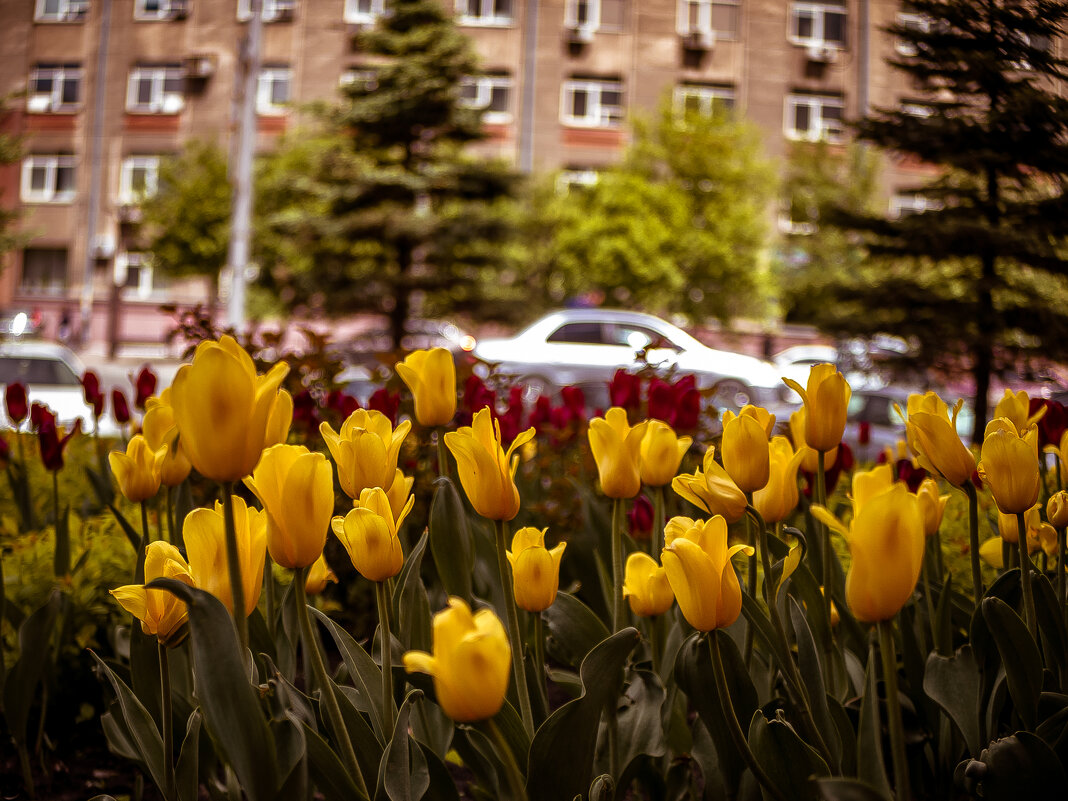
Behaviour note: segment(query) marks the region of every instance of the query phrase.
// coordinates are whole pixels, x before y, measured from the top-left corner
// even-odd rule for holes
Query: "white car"
[[[636,370],[647,364],[665,369],[674,368],[679,375],[694,374],[698,390],[711,390],[711,403],[718,407],[736,409],[748,403],[780,408],[791,393],[781,381],[781,373],[774,365],[753,357],[709,348],[676,326],[654,316],[630,311],[599,309],[572,309],[555,312],[542,318],[511,338],[479,340],[473,351],[477,358],[495,365],[498,373],[514,377],[534,394],[555,393],[564,386],[575,385],[588,389],[603,388],[619,368]]]
[[[93,408],[84,402],[81,377],[86,369],[79,358],[68,348],[60,344],[36,341],[0,342],[0,427],[9,428],[14,426],[7,416],[3,397],[7,384],[18,382],[26,387],[28,405],[37,402],[47,406],[56,415],[58,425],[68,427],[81,418],[83,431],[92,432],[94,423]],[[104,436],[117,436],[121,431],[108,410],[100,419],[99,433]]]

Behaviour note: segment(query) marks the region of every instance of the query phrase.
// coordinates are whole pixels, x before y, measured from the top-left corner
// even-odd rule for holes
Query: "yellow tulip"
[[[389,418],[380,412],[372,410],[357,409],[342,424],[340,432],[335,432],[328,422],[321,423],[320,432],[337,466],[339,482],[344,492],[352,499],[358,499],[363,489],[377,487],[389,490],[396,473],[400,448],[411,427],[411,422],[405,420],[394,430]]]
[[[672,427],[660,420],[648,420],[644,436],[641,440],[639,452],[641,482],[650,487],[664,486],[670,483],[677,473],[682,460],[692,443],[692,438],[688,436],[677,437]]]
[[[767,431],[754,414],[743,414],[735,417],[732,412],[728,411],[723,414],[722,455],[724,469],[742,492],[753,492],[767,485],[769,478],[769,452]]]
[[[267,516],[267,546],[273,560],[283,567],[294,569],[312,565],[323,552],[334,506],[333,476],[330,464],[320,452],[310,452],[305,446],[275,445],[264,451],[262,459],[252,475],[243,482],[260,499]]]
[[[979,474],[989,487],[999,510],[1008,514],[1025,512],[1037,502],[1040,487],[1040,476],[1037,455],[1037,433],[1033,428],[1026,439],[1020,437],[1014,424],[1006,418],[996,418],[988,424],[982,447]]]
[[[386,493],[395,520],[400,516],[408,501],[415,481],[414,477],[407,476],[398,468],[395,472],[393,481]]]
[[[857,484],[854,480],[854,514],[848,529],[825,508],[814,505],[811,509],[818,520],[847,538],[852,558],[846,581],[846,599],[855,617],[864,622],[872,623],[893,618],[913,594],[920,573],[925,544],[924,523],[919,501],[903,483],[895,482],[886,487],[883,476],[875,476],[862,483],[861,499],[856,498]]]
[[[802,454],[801,467],[805,472],[812,474],[816,473],[818,469],[818,460],[817,451],[806,443],[805,434],[807,416],[804,406],[791,414],[789,423],[791,438],[797,451]],[[833,467],[837,459],[838,448],[836,447],[824,454],[824,465],[825,471]]]
[[[785,519],[796,507],[799,501],[799,494],[797,480],[797,472],[804,455],[802,449],[795,452],[788,438],[776,435],[769,444],[769,480],[765,486],[753,493],[753,505],[762,516],[767,523],[775,523]]]
[[[993,537],[984,541],[979,549],[980,557],[989,565],[994,568],[999,570],[1004,567],[1003,541],[1001,537]]]
[[[736,417],[750,417],[756,420],[764,431],[766,439],[770,439],[774,431],[776,420],[776,416],[763,407],[752,405],[754,404],[747,404],[739,410],[736,416],[732,410],[725,410],[722,417],[722,423],[725,428],[728,421]]]
[[[1056,455],[1061,485],[1068,485],[1068,429],[1062,434],[1059,446],[1051,445],[1047,445],[1044,452]]]
[[[171,388],[171,398],[182,449],[198,472],[210,479],[221,482],[232,482],[251,474],[259,460],[268,435],[268,425],[279,396],[279,387],[289,370],[285,362],[276,363],[265,375],[257,375],[251,358],[231,336],[223,336],[218,342],[204,341],[197,347],[192,364],[183,365],[178,371]]]
[[[1021,436],[1032,426],[1036,424],[1045,414],[1048,409],[1045,405],[1041,406],[1034,415],[1029,415],[1030,400],[1026,391],[1020,390],[1014,393],[1011,389],[1005,389],[1004,395],[996,405],[993,419],[1005,418],[1011,421]]]
[[[895,475],[894,468],[888,464],[882,464],[875,467],[865,472],[859,471],[855,472],[852,479],[851,498],[854,516],[858,515],[862,506],[877,495],[893,486],[895,482]]]
[[[233,604],[227,560],[223,503],[216,502],[214,509],[198,508],[187,514],[183,528],[190,571],[197,587],[214,594],[233,615]],[[244,593],[246,618],[257,607],[263,582],[267,534],[267,514],[247,505],[241,496],[232,496],[239,561]]]
[[[737,553],[753,555],[754,549],[743,544],[727,548],[727,521],[721,516],[717,515],[707,521],[686,521],[693,523],[683,532],[680,527],[669,526],[665,531],[666,546],[661,557],[670,587],[686,620],[697,630],[705,632],[731,625],[737,619],[742,607],[742,591],[731,559]]]
[[[447,425],[455,416],[457,401],[455,363],[452,354],[444,348],[434,348],[429,350],[418,350],[411,353],[401,362],[396,365],[397,372],[413,394],[416,418],[421,425],[428,427]]]
[[[930,472],[939,474],[954,486],[962,487],[970,480],[976,468],[975,457],[960,439],[956,427],[956,420],[963,403],[960,399],[952,410],[932,391],[922,395],[914,394],[909,396],[906,420],[906,437],[910,449],[917,457],[918,464]]]
[[[410,650],[403,658],[406,671],[427,673],[432,675],[437,701],[446,715],[457,722],[473,722],[494,717],[503,704],[511,672],[511,653],[505,629],[492,610],[485,608],[473,615],[465,602],[457,597],[450,597],[448,607],[435,615],[433,622],[433,654]]]
[[[157,450],[166,446],[167,453],[163,461],[161,472],[161,483],[168,487],[179,486],[188,475],[192,466],[178,440],[178,431],[170,398],[171,390],[169,386],[158,395],[147,399],[142,431],[152,450]]]
[[[324,555],[321,555],[309,569],[306,577],[305,588],[306,594],[310,596],[321,594],[325,589],[328,582],[337,583],[337,577],[326,561]]]
[[[649,555],[640,551],[630,553],[626,563],[623,594],[628,600],[630,608],[635,615],[643,617],[651,617],[665,613],[674,604],[674,596],[664,567],[660,565]]]
[[[142,621],[142,629],[145,634],[154,635],[164,646],[175,647],[183,641],[188,630],[185,624],[187,620],[187,605],[168,591],[148,589],[141,585],[124,585],[109,592],[123,608]],[[145,556],[145,582],[148,583],[158,578],[176,579],[191,586],[195,585],[187,562],[173,545],[162,541],[156,541],[148,544]]]
[[[471,427],[462,427],[458,431],[446,433],[444,437],[446,445],[456,460],[458,473],[463,488],[476,512],[487,519],[508,521],[515,517],[520,507],[520,500],[514,477],[518,464],[518,456],[515,452],[534,437],[535,429],[531,428],[519,434],[506,451],[502,447],[499,421],[493,419],[489,409],[484,408],[474,414]]]
[[[930,536],[936,533],[940,528],[945,508],[950,496],[939,494],[938,485],[934,479],[925,478],[916,493],[924,521],[925,535]]]
[[[744,515],[747,504],[746,497],[723,468],[714,460],[715,446],[708,446],[703,461],[703,470],[698,470],[694,473],[677,476],[672,482],[672,488],[677,494],[710,514],[721,515],[730,523],[734,523]]]
[[[335,516],[331,522],[332,529],[345,547],[356,570],[371,581],[380,582],[396,576],[402,568],[404,556],[397,533],[398,529],[414,504],[414,497],[409,497],[396,520],[386,493],[378,487],[364,490],[351,511],[345,517]]]
[[[532,527],[524,527],[514,533],[510,550],[505,553],[512,568],[515,603],[518,607],[530,612],[540,612],[550,607],[554,601],[558,590],[560,563],[567,543],[561,542],[550,550],[545,547],[544,541],[546,529],[539,530]]]
[[[832,599],[830,606],[830,624],[832,628],[837,627],[840,622],[840,615],[836,606]],[[826,590],[824,586],[820,586],[820,592],[822,596],[826,597]]]
[[[1049,522],[1055,527],[1059,529],[1068,527],[1068,492],[1063,490],[1051,495],[1047,503],[1046,511]]]
[[[601,488],[605,495],[611,498],[625,499],[635,497],[641,489],[641,446],[649,421],[644,421],[633,427],[628,424],[626,411],[620,407],[611,407],[602,418],[595,418],[590,421],[588,431],[589,444],[598,469]]]
[[[267,448],[277,444],[284,444],[287,440],[293,416],[293,398],[286,389],[279,389],[277,401],[269,419],[264,447]]]
[[[166,446],[153,450],[144,436],[136,434],[129,442],[125,453],[120,451],[112,451],[109,455],[109,462],[122,494],[132,502],[139,503],[155,496],[159,490],[163,463],[167,453]]]
[[[848,404],[851,396],[851,390],[846,380],[833,364],[825,363],[811,366],[806,390],[798,382],[784,378],[784,382],[801,396],[806,413],[805,442],[818,451],[829,452],[840,444],[845,428]]]

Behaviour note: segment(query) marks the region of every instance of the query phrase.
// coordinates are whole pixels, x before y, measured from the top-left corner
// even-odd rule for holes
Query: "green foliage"
[[[20,215],[19,211],[12,202],[12,198],[5,198],[6,202],[0,203],[0,258],[7,252],[19,246],[24,238],[12,230]],[[0,131],[0,168],[18,163],[23,155],[23,143],[20,137],[4,131]],[[0,121],[4,120],[8,113],[7,106],[8,98],[0,98]]]

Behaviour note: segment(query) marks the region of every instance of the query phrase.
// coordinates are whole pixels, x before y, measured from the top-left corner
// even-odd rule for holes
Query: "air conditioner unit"
[[[188,0],[170,0],[167,9],[167,17],[171,20],[183,20],[187,18],[189,11],[189,7]]]
[[[210,54],[193,54],[184,60],[185,75],[189,78],[203,80],[209,78],[214,74],[216,67],[215,57]]]
[[[839,52],[839,48],[827,45],[814,44],[806,47],[806,57],[811,62],[827,64],[831,64],[837,61]]]
[[[692,30],[688,33],[682,36],[682,41],[683,47],[688,50],[695,51],[708,51],[713,49],[715,42],[715,32],[711,30]]]
[[[51,95],[39,94],[41,95],[32,95],[28,97],[27,104],[28,111],[38,113],[47,112],[51,107],[52,103],[52,99]]]
[[[120,223],[127,224],[134,224],[138,223],[142,220],[143,214],[140,206],[135,203],[124,203],[117,208],[117,216]]]
[[[584,25],[578,25],[567,28],[567,39],[570,44],[575,44],[582,45],[591,43],[593,41],[595,30],[592,26]]]
[[[116,244],[114,236],[109,234],[94,236],[91,243],[91,253],[94,259],[101,260],[106,260],[110,259],[114,256],[116,248]]]

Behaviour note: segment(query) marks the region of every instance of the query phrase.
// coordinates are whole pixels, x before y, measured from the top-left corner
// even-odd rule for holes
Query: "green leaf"
[[[1047,656],[1047,664],[1051,666],[1055,664],[1062,670],[1068,666],[1068,632],[1066,632],[1063,610],[1058,602],[1056,593],[1048,577],[1041,574],[1035,574],[1032,584],[1033,588],[1037,628],[1044,643]]]
[[[575,596],[559,591],[554,602],[542,615],[547,629],[547,649],[553,658],[576,669],[594,647],[608,638],[609,632],[601,620],[581,601]]]
[[[593,783],[591,784],[588,797],[590,801],[612,801],[615,797],[615,782],[609,774],[602,774],[594,779]]]
[[[929,655],[926,666],[923,689],[926,693],[952,720],[963,737],[969,752],[974,755],[979,754],[979,699],[980,683],[979,668],[974,658],[971,646],[963,645],[952,658],[933,653]]]
[[[139,620],[130,616],[132,623],[130,627],[130,685],[138,699],[150,713],[158,728],[161,724],[160,664],[158,640],[156,636],[145,633]]]
[[[68,503],[59,511],[59,517],[55,522],[54,565],[54,576],[59,577],[69,576],[71,572],[71,550],[69,520],[69,513],[70,507]]]
[[[473,564],[472,559],[471,534],[463,501],[453,482],[448,477],[440,477],[434,483],[435,488],[430,510],[428,526],[431,553],[444,589],[448,595],[461,597],[470,605],[472,600],[471,581]]]
[[[964,770],[964,787],[974,795],[988,801],[1015,801],[1019,799],[1062,799],[1068,783],[1063,765],[1043,740],[1031,733],[1022,731],[992,743],[982,754],[980,759],[969,762]]]
[[[277,773],[281,780],[278,797],[284,799],[305,799],[308,794],[308,769],[306,755],[307,749],[302,722],[296,714],[290,712],[285,717],[271,719],[269,725],[277,750]]]
[[[321,611],[310,605],[307,610],[320,620],[332,636],[339,650],[355,691],[353,703],[358,710],[369,714],[375,731],[383,743],[387,742],[388,733],[384,731],[381,692],[382,675],[379,667],[361,646],[343,629]]]
[[[211,594],[172,579],[156,579],[146,587],[166,590],[186,602],[191,630],[191,651],[204,723],[222,758],[233,770],[251,801],[272,801],[278,786],[275,745],[255,692],[248,680],[234,626],[226,608]]]
[[[643,755],[660,758],[666,751],[666,747],[661,715],[662,708],[667,694],[657,674],[651,671],[632,668],[628,672],[617,715],[618,725],[618,750],[621,775],[625,774],[631,763]]]
[[[749,624],[753,626],[756,642],[763,646],[764,651],[771,654],[781,667],[793,658],[791,654],[784,650],[771,622],[763,607],[746,593],[743,593],[743,599],[742,612]],[[748,719],[751,712],[747,712],[744,718],[739,719]],[[795,576],[803,571],[797,570]]]
[[[97,665],[98,673],[109,682],[116,697],[125,727],[130,736],[130,743],[136,750],[141,762],[159,788],[164,788],[164,759],[162,738],[151,716],[126,685],[96,653],[90,650],[90,654]]]
[[[391,801],[419,801],[429,786],[429,774],[426,761],[422,751],[408,733],[410,715],[413,702],[423,696],[420,690],[412,690],[407,695],[398,712],[395,728],[390,741],[383,754],[378,774],[378,788],[375,794],[376,801],[381,801],[387,798]]]
[[[347,772],[340,759],[325,740],[313,729],[304,724],[304,734],[307,750],[309,776],[327,801],[348,801],[361,797],[353,780]]]
[[[789,610],[798,650],[798,665],[804,685],[804,690],[808,695],[815,722],[835,762],[835,771],[839,770],[841,759],[841,745],[838,741],[837,732],[827,704],[827,696],[823,679],[823,670],[814,638],[808,624],[805,613],[794,598],[789,597]]]
[[[202,716],[199,710],[194,710],[187,721],[186,732],[175,770],[176,787],[180,801],[198,801],[199,795],[199,761],[200,733],[202,722]]]
[[[753,753],[770,780],[782,793],[784,797],[795,799],[813,799],[817,797],[815,785],[808,780],[813,776],[820,777],[827,776],[831,773],[824,761],[813,748],[803,741],[790,724],[780,717],[769,721],[759,709],[753,714],[748,733],[748,740]]]
[[[397,629],[394,633],[402,643],[405,650],[420,650],[430,652],[432,645],[431,628],[432,624],[429,600],[420,575],[421,562],[427,545],[429,530],[425,529],[417,544],[408,555],[398,579],[392,602]]]
[[[1010,607],[998,598],[986,598],[981,605],[982,613],[1001,656],[1007,679],[1009,691],[1017,711],[1028,730],[1033,730],[1037,723],[1037,708],[1042,686],[1042,660],[1037,646],[1019,615]]]
[[[816,778],[818,797],[824,801],[889,801],[890,797],[883,794],[867,783],[858,780],[846,778]]]
[[[421,708],[412,723],[413,736],[441,759],[445,758],[452,742],[455,725],[444,713],[437,704],[433,703],[424,695],[419,701]]]
[[[383,742],[379,739],[363,714],[356,709],[357,692],[353,687],[334,685],[335,693],[342,713],[342,717],[362,773],[365,778],[377,775],[383,752]]]
[[[939,595],[935,614],[936,626],[936,647],[939,654],[946,655],[952,654],[953,631],[952,622],[953,598],[952,575],[948,575]]]
[[[636,629],[626,628],[608,638],[591,651],[583,661],[580,670],[584,691],[581,697],[565,704],[553,713],[538,730],[530,747],[527,776],[527,791],[531,801],[554,801],[573,798],[586,792],[591,782],[599,721],[604,710],[614,708],[620,692],[625,661],[641,638]]]
[[[46,666],[52,657],[52,635],[59,612],[65,600],[59,590],[54,590],[46,603],[29,615],[18,628],[19,659],[13,664],[7,673],[3,688],[4,702],[7,729],[17,743],[26,743],[29,712],[35,697],[37,686],[46,672]]]
[[[428,747],[419,742],[419,747],[426,762],[429,776],[429,785],[421,801],[461,801],[455,782],[441,758]]]
[[[894,797],[886,774],[883,752],[882,726],[880,720],[880,703],[878,687],[878,670],[879,660],[873,644],[868,651],[865,685],[861,703],[857,744],[857,777],[870,785],[887,798]]]

